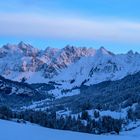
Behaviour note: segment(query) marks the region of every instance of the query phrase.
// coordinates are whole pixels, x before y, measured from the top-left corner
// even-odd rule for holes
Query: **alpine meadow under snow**
[[[104,135],[96,135],[81,133],[67,131],[55,130],[41,127],[37,125],[31,124],[18,124],[14,122],[12,122],[0,120],[0,130],[2,130],[2,134],[0,135],[0,139],[5,140],[16,140],[14,139],[23,140],[46,140],[44,139],[49,140],[85,140],[94,140],[92,139],[101,140],[125,140],[123,139],[130,140],[136,140],[140,139],[140,133],[139,135],[140,129],[140,128],[135,129],[130,132],[122,132],[119,136],[117,135],[112,135],[108,134]]]

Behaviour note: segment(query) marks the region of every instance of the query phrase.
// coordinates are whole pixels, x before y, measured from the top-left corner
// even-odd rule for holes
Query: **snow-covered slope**
[[[130,140],[136,140],[140,139],[140,128],[137,128],[131,131],[123,132],[119,135],[94,135],[90,134],[66,131],[59,130],[55,130],[41,127],[37,125],[27,124],[20,124],[13,122],[8,121],[0,120],[0,129],[2,133],[0,135],[0,139],[3,140],[40,140],[67,140],[94,140],[92,139],[101,140],[125,140],[123,139]]]
[[[0,106],[4,105],[9,106],[10,106],[15,109],[16,108],[20,107],[24,105],[31,104],[33,101],[37,101],[42,100],[47,97],[45,96],[47,95],[44,95],[40,93],[31,86],[28,84],[23,83],[3,78],[5,77],[0,76]]]
[[[31,97],[35,95],[35,94],[39,94],[38,92],[33,89],[33,88],[26,84],[21,83],[14,81],[9,80],[4,78],[5,77],[0,76],[0,93],[4,95],[4,94],[9,95],[25,95]]]
[[[79,86],[83,83],[86,85],[91,85],[102,82],[102,81],[113,80],[117,80],[122,78],[130,74],[133,74],[139,71],[140,71],[140,54],[131,52],[129,52],[126,54],[115,55],[109,52],[103,48],[99,48],[101,49],[97,50],[94,56],[86,57],[81,58],[80,60],[75,63],[71,65],[67,68],[63,69],[60,74],[54,77],[54,80],[59,81],[59,84],[61,80],[64,88],[64,84],[67,88],[71,88],[75,86]],[[74,80],[73,84],[72,82],[71,84],[71,80]]]

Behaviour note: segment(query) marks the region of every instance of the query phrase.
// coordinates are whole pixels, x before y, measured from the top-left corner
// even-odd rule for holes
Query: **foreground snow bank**
[[[129,132],[124,132],[120,135],[119,136],[117,135],[95,135],[82,133],[65,131],[59,130],[55,130],[41,127],[36,125],[28,124],[20,124],[13,122],[8,121],[0,120],[0,132],[1,132],[0,136],[0,140],[95,140],[93,139],[100,140],[125,140],[123,139],[130,140],[136,140],[140,139],[140,128],[138,128]]]

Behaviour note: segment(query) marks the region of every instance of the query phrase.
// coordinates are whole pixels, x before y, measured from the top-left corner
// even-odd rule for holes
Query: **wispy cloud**
[[[140,23],[138,22],[126,21],[115,19],[117,20],[111,19],[106,19],[101,20],[97,19],[89,19],[72,17],[68,18],[69,17],[63,17],[53,16],[51,17],[33,14],[29,14],[5,13],[0,13],[0,36],[28,37],[49,38],[71,39],[78,40],[78,39],[93,40],[104,40],[111,41],[136,42],[140,42]]]

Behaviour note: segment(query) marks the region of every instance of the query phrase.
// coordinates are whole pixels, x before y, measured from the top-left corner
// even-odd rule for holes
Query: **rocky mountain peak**
[[[134,53],[133,50],[131,50],[127,52],[127,55],[131,56],[135,54]]]
[[[19,49],[23,51],[23,53],[25,53],[27,55],[33,55],[33,56],[37,54],[39,51],[37,48],[35,48],[29,44],[27,44],[22,41],[16,46],[19,48]]]
[[[97,50],[98,55],[99,54],[108,55],[113,55],[115,54],[109,51],[105,48],[102,46]]]

